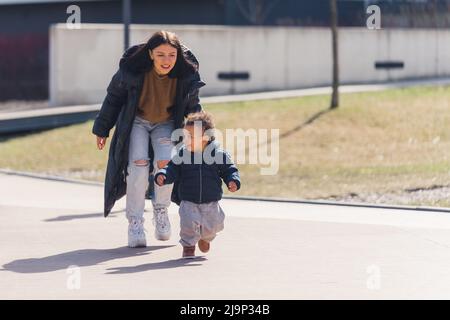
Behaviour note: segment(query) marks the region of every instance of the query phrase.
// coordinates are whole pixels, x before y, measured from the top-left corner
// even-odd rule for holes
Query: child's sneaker
[[[206,253],[209,251],[210,247],[210,243],[204,240],[200,239],[198,242],[198,246],[201,252]]]
[[[128,247],[132,248],[141,247],[146,247],[146,238],[145,231],[143,223],[143,219],[141,220],[132,219],[129,223],[128,230]]]
[[[190,259],[195,258],[195,246],[187,246],[183,247],[183,253],[182,257],[185,259]]]

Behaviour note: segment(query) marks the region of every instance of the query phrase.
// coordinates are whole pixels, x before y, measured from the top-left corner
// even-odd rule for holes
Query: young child
[[[214,137],[214,125],[210,114],[203,112],[196,112],[188,115],[184,128],[184,143],[177,153],[166,166],[158,171],[155,176],[155,181],[159,185],[174,183],[174,192],[179,200],[179,209],[181,229],[180,234],[180,242],[183,247],[183,258],[194,258],[197,243],[200,250],[205,253],[209,251],[211,241],[215,238],[216,233],[224,229],[224,213],[219,203],[223,193],[222,188],[222,179],[230,191],[234,192],[240,189],[240,179],[238,169],[233,163],[228,152],[220,148]]]

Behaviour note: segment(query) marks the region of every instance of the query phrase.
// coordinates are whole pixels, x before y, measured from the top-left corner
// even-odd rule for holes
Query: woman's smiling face
[[[174,66],[176,62],[177,56],[177,49],[169,44],[162,44],[149,51],[150,56],[153,61],[154,67],[158,74],[163,75],[167,74],[171,71]]]

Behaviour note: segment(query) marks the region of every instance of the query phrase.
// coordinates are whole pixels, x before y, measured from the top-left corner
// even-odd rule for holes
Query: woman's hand
[[[101,137],[97,136],[97,146],[99,150],[102,150],[104,147],[105,146],[107,137]]]
[[[233,192],[237,191],[237,186],[235,182],[234,181],[230,181],[228,184],[228,190],[232,192]]]
[[[157,177],[156,182],[158,186],[163,186],[164,182],[166,178],[164,174],[159,174]]]

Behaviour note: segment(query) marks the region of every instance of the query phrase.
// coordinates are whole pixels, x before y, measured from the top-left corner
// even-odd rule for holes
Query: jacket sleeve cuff
[[[109,131],[106,130],[101,127],[97,121],[95,121],[92,129],[92,133],[96,135],[96,136],[103,137],[109,137]]]

